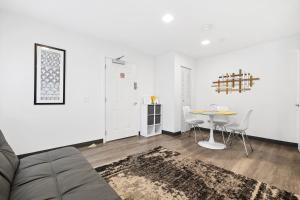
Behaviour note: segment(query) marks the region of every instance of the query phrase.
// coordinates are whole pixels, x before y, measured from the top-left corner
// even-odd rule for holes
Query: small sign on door
[[[120,77],[121,79],[125,78],[125,73],[120,73]]]

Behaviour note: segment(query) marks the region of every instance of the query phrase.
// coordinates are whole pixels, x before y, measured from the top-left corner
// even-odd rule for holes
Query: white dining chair
[[[253,111],[251,108],[250,110],[248,110],[246,114],[243,118],[240,123],[233,123],[226,126],[227,129],[230,130],[230,133],[226,142],[226,144],[230,141],[231,144],[230,145],[232,144],[232,139],[230,139],[232,135],[235,136],[237,136],[242,140],[245,150],[247,156],[249,155],[247,147],[247,143],[248,143],[250,147],[252,152],[253,152],[253,148],[251,142],[248,137],[246,133],[247,128],[248,130],[249,125],[250,117]]]
[[[223,143],[226,144],[224,133],[228,132],[227,131],[225,126],[229,124],[229,117],[227,116],[221,116],[216,115],[215,117],[214,115],[213,125],[214,123],[214,130],[217,130],[219,128],[221,132],[223,140]],[[210,104],[210,110],[219,111],[229,111],[229,107],[225,106],[221,106],[216,104]],[[208,122],[210,122],[209,120]]]
[[[197,138],[196,133],[197,135],[196,128],[199,128],[200,131],[200,125],[204,123],[204,121],[199,119],[191,113],[191,110],[189,106],[183,106],[183,112],[184,122],[189,125],[191,129],[193,129],[194,134],[195,138],[195,142],[197,143]]]

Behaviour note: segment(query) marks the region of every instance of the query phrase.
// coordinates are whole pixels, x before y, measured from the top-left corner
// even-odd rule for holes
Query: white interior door
[[[181,131],[184,132],[188,130],[189,128],[187,125],[184,121],[182,107],[185,106],[191,106],[191,69],[185,67],[181,67],[181,105],[182,103],[181,110],[181,120]]]
[[[111,61],[106,64],[106,117],[106,134],[105,141],[109,141],[119,139],[136,135],[138,135],[138,110],[137,91],[135,79],[135,66],[128,64],[123,65],[112,63]]]

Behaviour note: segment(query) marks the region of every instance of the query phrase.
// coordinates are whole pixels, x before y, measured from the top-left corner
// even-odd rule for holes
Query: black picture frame
[[[66,68],[66,50],[50,46],[37,43],[35,43],[34,46],[34,105],[65,105],[65,86]],[[38,97],[38,93],[37,88],[39,83],[38,82],[38,77],[37,79],[38,73],[38,67],[40,67],[38,64],[38,48],[44,48],[42,47],[57,51],[62,53],[63,56],[62,69],[63,67],[62,72],[63,73],[61,83],[62,81],[63,86],[61,91],[62,91],[63,94],[61,95],[62,99],[62,101],[60,102],[50,102],[52,101],[46,102],[39,102]]]

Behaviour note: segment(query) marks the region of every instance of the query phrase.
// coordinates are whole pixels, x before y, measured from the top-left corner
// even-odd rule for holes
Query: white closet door
[[[138,121],[139,113],[137,97],[137,91],[134,86],[135,82],[135,67],[128,64],[124,65],[116,64],[111,62],[106,65],[106,141],[109,141],[119,139],[136,135],[138,135]]]
[[[182,107],[185,106],[191,106],[191,69],[185,67],[181,67],[181,105],[182,103],[181,110],[182,115],[181,120],[181,131],[183,132],[187,131],[189,127],[188,127],[184,121]]]

